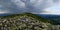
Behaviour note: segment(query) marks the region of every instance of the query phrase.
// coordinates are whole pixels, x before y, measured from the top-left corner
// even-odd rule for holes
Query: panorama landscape
[[[0,0],[0,30],[60,30],[60,0]]]

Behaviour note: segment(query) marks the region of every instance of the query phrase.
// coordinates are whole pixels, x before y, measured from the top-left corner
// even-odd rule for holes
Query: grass
[[[0,17],[3,19],[6,18],[13,18],[17,16],[24,16],[25,15],[29,17],[32,17],[42,22],[46,23],[47,22],[53,24],[53,22],[44,18],[41,17],[31,13],[25,13],[21,14],[15,14],[7,16]]]

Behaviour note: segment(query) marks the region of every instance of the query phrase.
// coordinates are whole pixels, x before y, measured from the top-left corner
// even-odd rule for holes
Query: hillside
[[[0,30],[54,30],[55,27],[51,27],[54,25],[52,25],[52,21],[47,21],[47,20],[43,18],[30,13],[24,13],[22,14],[17,14],[6,16],[0,17]],[[57,26],[56,28],[58,28]]]

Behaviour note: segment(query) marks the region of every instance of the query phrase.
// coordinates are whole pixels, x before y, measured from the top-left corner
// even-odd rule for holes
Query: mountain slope
[[[30,13],[26,13],[22,14],[18,14],[7,16],[1,17],[0,20],[0,30],[44,30],[53,29],[52,26],[52,24],[50,23],[45,19],[35,15]]]

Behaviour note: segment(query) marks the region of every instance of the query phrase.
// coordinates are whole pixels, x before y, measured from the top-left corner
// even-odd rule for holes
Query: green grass
[[[17,16],[24,16],[25,15],[29,17],[32,17],[42,22],[46,23],[47,22],[53,24],[53,22],[44,18],[41,17],[31,13],[25,13],[21,14],[15,14],[7,16],[0,17],[3,19],[6,18],[13,18]]]

